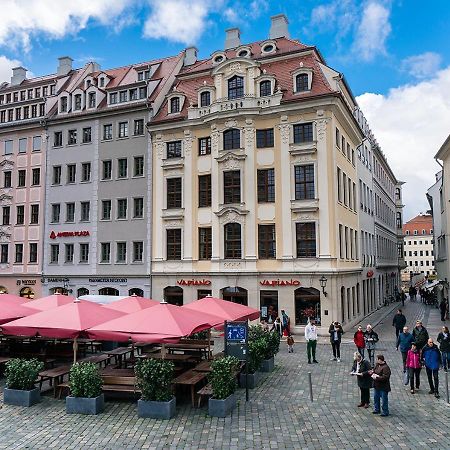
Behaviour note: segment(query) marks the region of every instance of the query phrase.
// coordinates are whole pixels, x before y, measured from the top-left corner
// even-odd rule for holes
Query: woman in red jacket
[[[358,328],[354,335],[354,342],[357,348],[359,353],[361,354],[362,358],[364,358],[365,341],[362,326],[358,326]]]
[[[415,393],[414,386],[414,377],[415,379],[415,386],[416,390],[419,390],[420,382],[420,374],[422,365],[420,358],[420,353],[414,341],[411,345],[411,349],[408,351],[406,361],[406,366],[409,372],[409,374],[411,393],[413,394]]]

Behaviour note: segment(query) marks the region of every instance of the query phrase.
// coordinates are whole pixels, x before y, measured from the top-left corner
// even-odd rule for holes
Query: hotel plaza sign
[[[288,280],[279,280],[281,279],[269,280],[265,279],[260,281],[260,285],[263,286],[273,286],[271,287],[280,286],[300,286],[301,284],[299,280],[292,279]]]
[[[50,239],[54,239],[62,237],[85,237],[90,236],[90,232],[86,230],[82,231],[67,231],[59,232],[51,231],[50,235]]]

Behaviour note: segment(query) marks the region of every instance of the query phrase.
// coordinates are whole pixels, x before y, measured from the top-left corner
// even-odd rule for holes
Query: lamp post
[[[327,283],[327,279],[323,274],[319,280],[321,288],[322,286],[322,291],[325,297],[327,296],[327,291],[326,293],[325,288]]]

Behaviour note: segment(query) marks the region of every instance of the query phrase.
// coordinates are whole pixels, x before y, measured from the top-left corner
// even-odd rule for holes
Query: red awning
[[[35,300],[28,302],[27,304],[36,309],[43,311],[51,309],[67,304],[73,303],[75,299],[74,297],[58,293],[57,293]]]
[[[147,308],[155,306],[160,303],[154,300],[136,296],[130,296],[125,298],[103,305],[104,307],[129,314],[137,312]]]
[[[221,318],[221,322],[226,321],[234,321],[255,320],[260,317],[260,312],[259,310],[225,300],[207,296],[201,299],[192,302],[181,307],[184,309],[212,314]]]
[[[0,303],[0,324],[4,324],[4,323],[13,321],[16,319],[29,316],[35,314],[39,312],[39,310],[19,304],[14,304],[16,303],[1,300]]]
[[[86,329],[107,321],[123,316],[124,313],[106,308],[100,305],[87,301],[80,300],[71,303],[44,311],[39,312],[28,317],[16,320],[5,325],[2,328],[4,334],[28,336],[34,336],[38,334],[43,337],[69,339],[78,337]]]
[[[97,339],[117,341],[126,341],[131,338],[134,342],[172,342],[175,340],[212,327],[215,323],[220,323],[221,319],[215,316],[201,312],[192,311],[176,306],[165,303],[161,303],[156,306],[139,311],[135,313],[126,315],[120,318],[90,328],[87,333],[90,338]]]

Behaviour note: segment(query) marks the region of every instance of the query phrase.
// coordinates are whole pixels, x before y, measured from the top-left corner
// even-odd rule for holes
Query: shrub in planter
[[[172,393],[171,386],[174,370],[174,364],[170,361],[151,359],[145,359],[137,362],[135,366],[135,373],[137,380],[137,384],[141,391],[141,398],[138,402],[138,415],[141,417],[163,418],[167,419],[173,417],[176,405],[175,398]]]
[[[226,417],[231,410],[235,408],[236,404],[236,398],[234,394],[237,387],[235,372],[239,365],[238,359],[232,356],[226,356],[226,357],[213,361],[211,365],[212,370],[208,378],[211,384],[213,393],[212,398],[209,399],[209,415],[216,417]]]
[[[254,341],[249,341],[248,345],[249,351],[249,365],[248,369],[249,373],[254,373],[258,371],[264,358],[266,351],[266,341],[261,338]]]
[[[35,387],[35,382],[38,376],[38,373],[43,369],[44,364],[36,359],[32,359],[28,360],[24,359],[12,359],[6,363],[6,369],[5,373],[6,377],[6,386],[4,392],[4,403],[21,406],[30,406],[40,401],[40,393],[39,389]]]
[[[265,358],[263,359],[268,359],[274,357],[279,351],[280,341],[280,337],[278,333],[274,332],[268,332],[266,335],[267,344],[267,348]]]
[[[71,395],[66,398],[66,412],[70,414],[97,414],[104,410],[104,396],[102,393],[102,380],[98,368],[94,363],[86,362],[75,363],[72,367],[71,366],[69,384]]]
[[[196,333],[191,334],[193,335],[188,336],[189,339],[200,340],[207,340],[208,338],[208,330],[203,330],[203,331]]]

